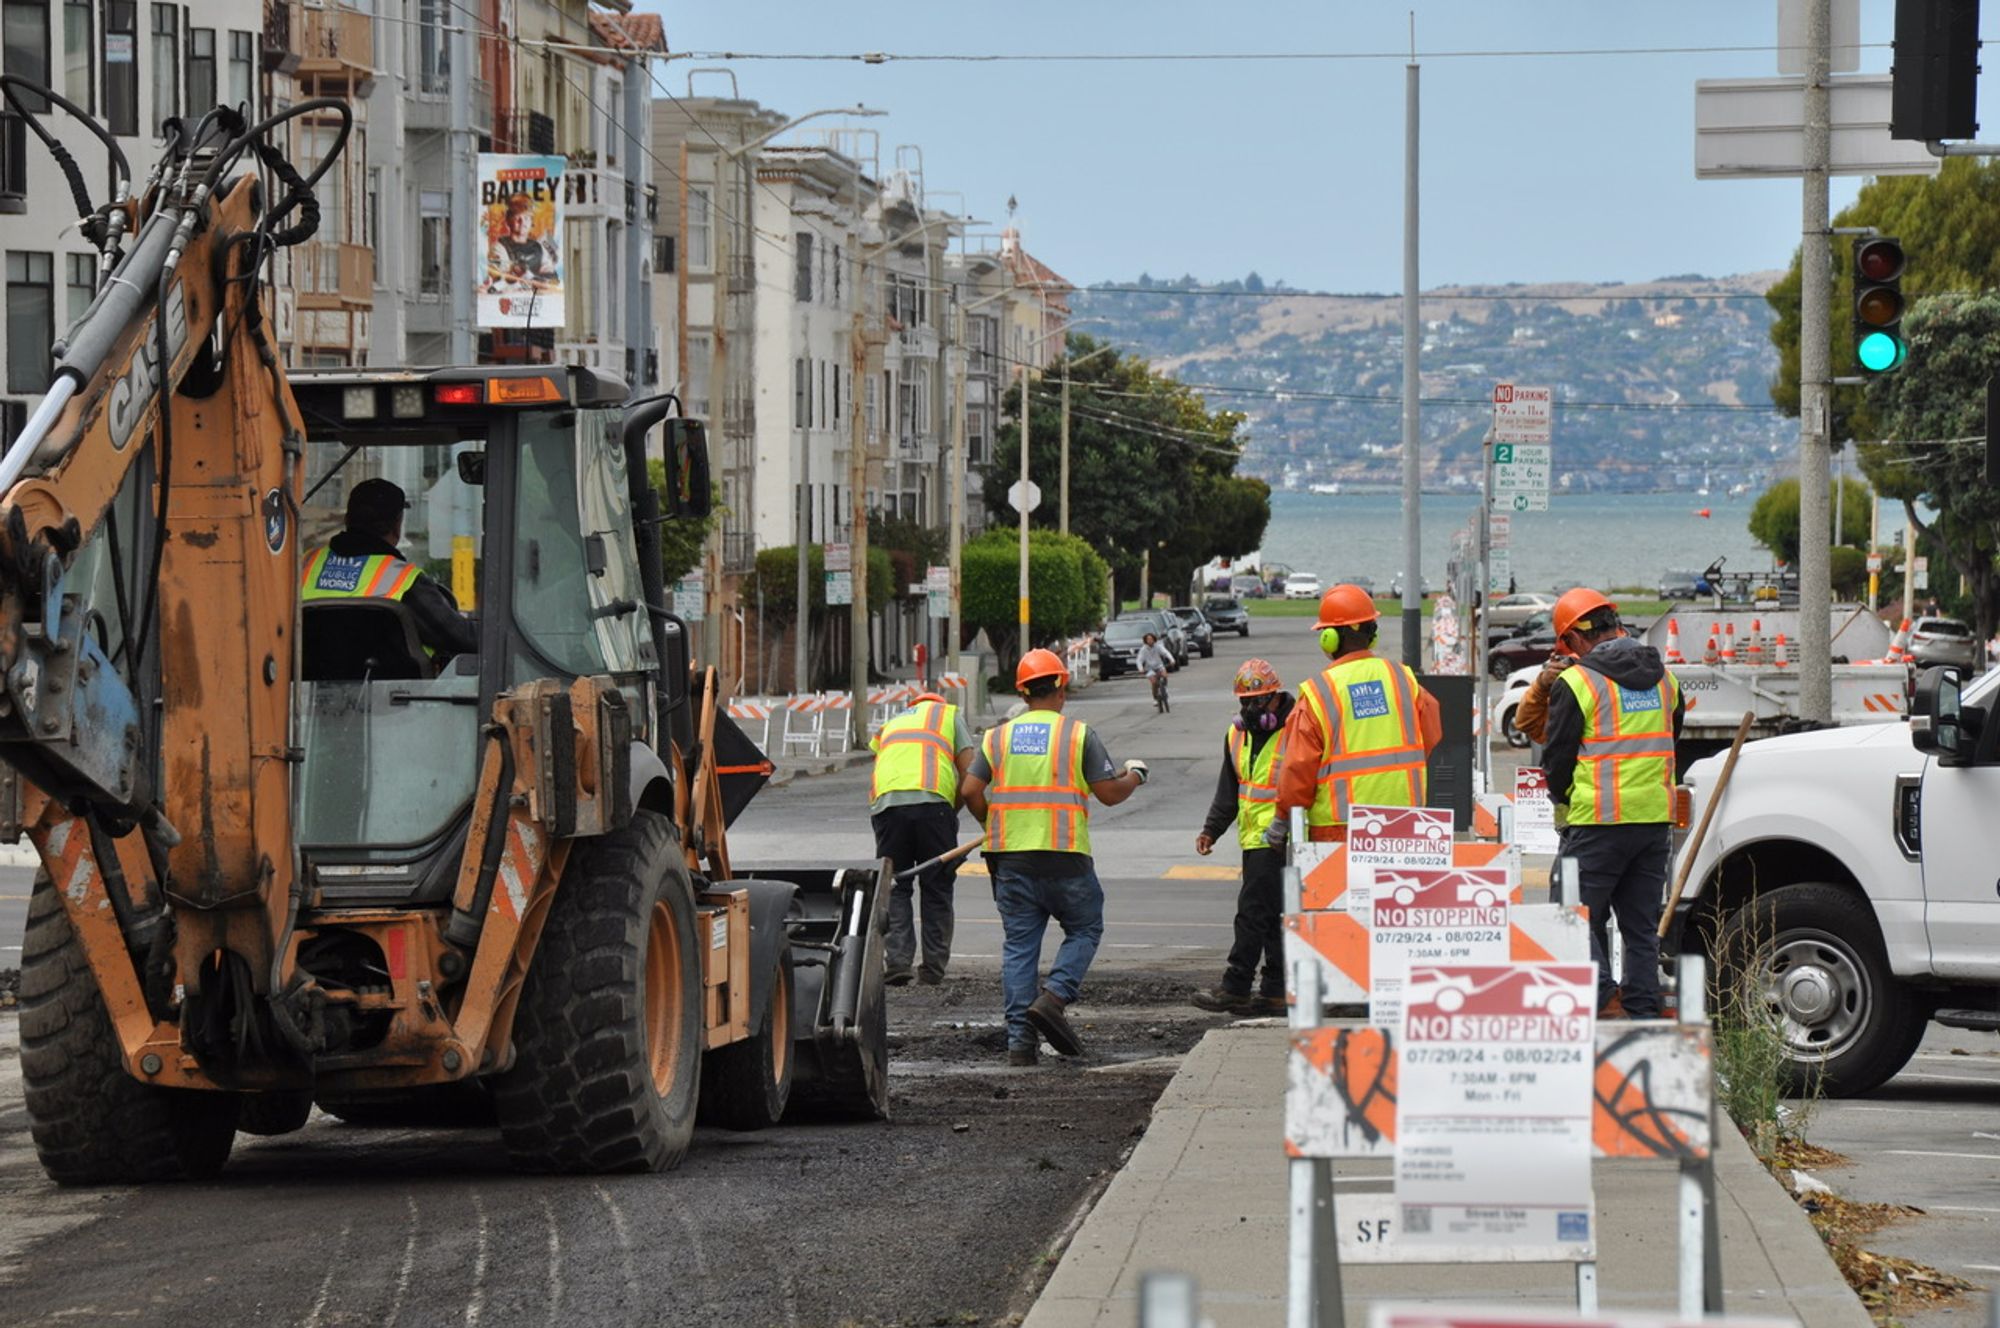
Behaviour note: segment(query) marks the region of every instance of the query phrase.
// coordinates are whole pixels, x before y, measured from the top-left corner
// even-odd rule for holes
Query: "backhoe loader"
[[[669,396],[633,401],[614,377],[549,364],[286,372],[272,343],[263,282],[275,251],[310,237],[319,220],[312,190],[346,142],[349,108],[316,98],[252,124],[231,107],[165,126],[166,149],[149,179],[93,208],[75,165],[59,152],[105,275],[95,301],[55,347],[55,382],[0,458],[0,835],[26,835],[42,858],[22,952],[21,1061],[33,1136],[45,1170],[64,1184],[191,1178],[219,1171],[237,1134],[298,1130],[316,1104],[351,1119],[412,1117],[476,1102],[525,1170],[666,1170],[683,1157],[698,1119],[737,1129],[772,1124],[800,1093],[848,1115],[887,1112],[881,921],[890,883],[883,863],[745,879],[732,870],[725,832],[772,768],[719,707],[714,678],[690,670],[687,627],[664,602],[661,524],[706,514],[710,488],[704,432]],[[425,645],[406,604],[387,596],[302,597],[301,576],[330,502],[360,478],[391,474],[449,488],[475,517],[461,585],[475,593],[477,650],[444,657]],[[273,146],[273,130],[299,117],[336,129],[328,156],[301,172]],[[7,76],[0,87],[17,112],[28,89],[116,142],[62,97]]]

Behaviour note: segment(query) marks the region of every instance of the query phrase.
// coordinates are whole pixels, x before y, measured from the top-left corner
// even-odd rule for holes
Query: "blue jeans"
[[[1009,1049],[1035,1047],[1038,1039],[1026,1021],[1026,1012],[1042,985],[1065,1002],[1075,999],[1103,934],[1103,893],[1090,856],[1074,854],[1077,870],[1069,875],[1036,875],[1011,867],[1003,853],[992,862],[992,889],[1003,927],[1002,984]],[[1064,935],[1045,984],[1038,983],[1039,959],[1046,928],[1052,918],[1061,925]]]

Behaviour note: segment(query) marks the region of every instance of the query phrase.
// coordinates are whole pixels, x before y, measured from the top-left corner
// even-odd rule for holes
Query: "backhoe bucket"
[[[885,942],[887,907],[892,881],[892,865],[887,860],[844,868],[757,868],[744,874],[793,883],[799,890],[787,926],[793,961],[793,1049],[797,1067],[793,1101],[863,1118],[884,1119],[888,1116],[888,1069]]]

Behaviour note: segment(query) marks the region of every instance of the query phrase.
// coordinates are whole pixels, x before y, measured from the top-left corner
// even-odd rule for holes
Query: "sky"
[[[1401,289],[1405,73],[1412,11],[1421,68],[1421,284],[1640,279],[1692,272],[1713,276],[1785,266],[1800,238],[1798,182],[1694,179],[1694,81],[1775,74],[1776,0],[1418,0],[1413,4],[1358,0],[1019,0],[1006,4],[783,0],[640,4],[662,14],[671,50],[689,53],[1099,54],[1174,53],[1210,57],[1176,62],[897,62],[677,59],[658,67],[667,92],[726,95],[730,68],[740,95],[788,114],[861,103],[890,114],[854,123],[879,130],[885,168],[901,144],[919,147],[929,202],[1001,227],[1012,195],[1027,247],[1075,284],[1192,274],[1212,281],[1249,273],[1319,290],[1387,291]],[[1861,0],[1862,72],[1888,70],[1895,0]],[[1374,53],[1385,58],[1277,62],[1215,60],[1227,53]],[[1990,121],[2000,126],[2000,60],[1989,60],[1980,98]],[[1852,201],[1860,180],[1835,178],[1833,209]],[[1538,55],[1513,53],[1634,48],[1642,54]]]

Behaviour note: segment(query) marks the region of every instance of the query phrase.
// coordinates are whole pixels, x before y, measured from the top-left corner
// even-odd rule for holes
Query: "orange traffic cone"
[[[1908,647],[1912,625],[1910,618],[1903,618],[1884,658],[1890,662],[1900,661],[1909,657]]]
[[[1702,660],[1703,664],[1709,666],[1716,666],[1719,662],[1717,639],[1713,629],[1708,637]]]
[[[1776,636],[1774,656],[1774,667],[1782,669],[1789,665],[1789,654],[1786,635],[1780,631]]]
[[[1759,667],[1763,664],[1764,650],[1762,638],[1761,619],[1753,619],[1751,625],[1745,648],[1746,662],[1753,667]]]
[[[1724,625],[1724,635],[1720,652],[1721,662],[1725,665],[1732,665],[1737,663],[1737,657],[1734,624],[1732,620]]]
[[[1666,645],[1665,662],[1669,664],[1680,664],[1686,662],[1682,655],[1679,644],[1679,636],[1677,618],[1670,617]]]

